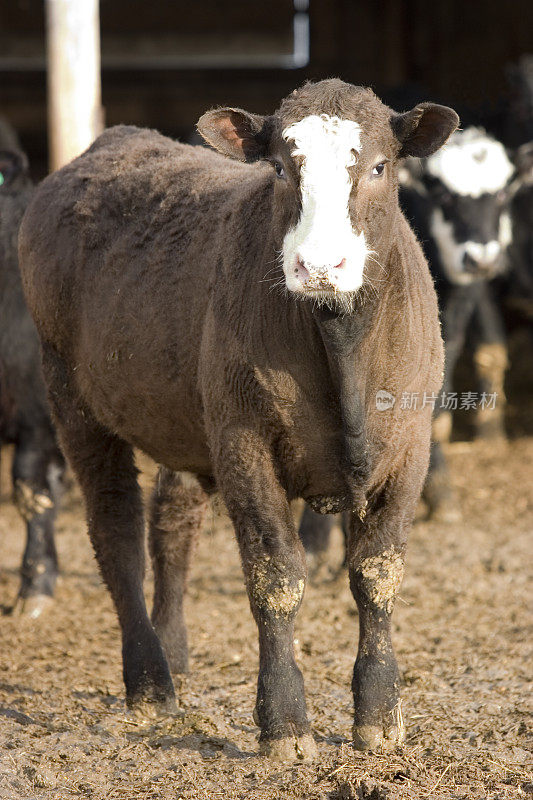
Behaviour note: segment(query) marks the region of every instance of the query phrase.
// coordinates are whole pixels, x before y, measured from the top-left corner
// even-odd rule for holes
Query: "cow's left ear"
[[[240,109],[232,108],[221,108],[209,111],[202,115],[197,124],[197,129],[207,143],[224,155],[234,159],[249,162],[256,161],[267,157],[272,127],[272,118],[249,113]]]
[[[391,118],[391,126],[396,137],[401,144],[400,157],[410,156],[427,157],[440,148],[459,125],[459,118],[455,111],[448,107],[431,103],[421,103],[411,110],[401,114],[393,114]]]

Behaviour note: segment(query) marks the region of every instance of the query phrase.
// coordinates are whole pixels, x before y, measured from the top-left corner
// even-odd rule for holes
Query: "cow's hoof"
[[[401,744],[404,738],[404,727],[402,721],[386,729],[382,726],[364,725],[353,726],[353,744],[355,749],[363,751],[391,752],[396,746]]]
[[[174,697],[170,697],[162,698],[157,696],[151,697],[145,695],[132,698],[127,698],[127,704],[129,712],[136,717],[140,719],[153,719],[164,716],[174,715],[178,714],[178,708]]]
[[[265,756],[272,760],[280,762],[308,762],[314,760],[318,754],[316,744],[311,734],[304,734],[304,735],[272,740],[260,741],[260,755]]]
[[[35,620],[49,612],[54,605],[53,597],[43,594],[39,594],[28,597],[19,597],[16,602],[13,608],[13,613],[23,618]]]

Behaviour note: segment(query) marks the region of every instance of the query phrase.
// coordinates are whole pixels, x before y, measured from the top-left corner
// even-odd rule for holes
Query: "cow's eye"
[[[383,174],[385,166],[385,162],[382,162],[373,167],[372,176],[377,177],[381,176]]]
[[[276,174],[278,178],[283,178],[285,177],[285,173],[283,165],[279,162],[274,162],[274,166]]]

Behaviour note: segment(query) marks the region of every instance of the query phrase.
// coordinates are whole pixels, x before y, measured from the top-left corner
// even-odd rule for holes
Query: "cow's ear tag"
[[[5,181],[4,178],[3,173],[0,172],[0,186],[2,186],[3,185]]]

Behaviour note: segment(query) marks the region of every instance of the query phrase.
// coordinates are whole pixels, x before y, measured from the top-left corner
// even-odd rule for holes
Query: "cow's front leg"
[[[359,611],[359,646],[353,674],[354,717],[353,738],[356,749],[388,750],[401,743],[404,735],[399,688],[399,674],[391,640],[391,618],[396,594],[402,581],[407,536],[425,472],[427,448],[410,470],[406,464],[401,483],[388,483],[379,495],[370,499],[366,516],[361,520],[355,512],[351,517],[348,541],[348,561],[350,586]]]
[[[384,546],[372,546],[369,541],[365,546],[358,548],[350,563],[350,586],[358,607],[359,617],[359,647],[352,680],[352,688],[354,699],[354,722],[353,735],[355,748],[364,750],[390,749],[403,740],[403,729],[399,690],[399,673],[391,641],[390,620],[395,595],[403,577],[404,549],[391,542]]]
[[[226,440],[227,444],[222,448],[220,466],[217,470],[217,483],[225,501],[236,531],[250,605],[259,632],[259,673],[254,718],[260,729],[260,752],[276,760],[306,760],[315,756],[316,748],[307,716],[303,677],[295,661],[293,645],[295,618],[303,597],[307,572],[304,552],[295,528],[289,504],[276,476],[270,455],[259,438],[233,432]]]

